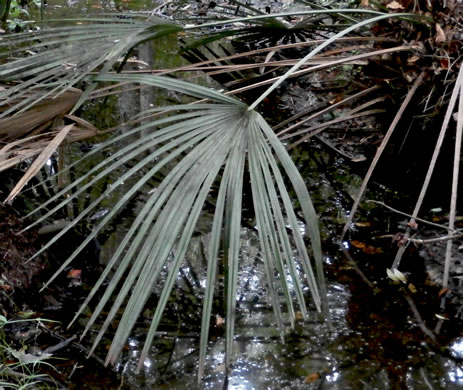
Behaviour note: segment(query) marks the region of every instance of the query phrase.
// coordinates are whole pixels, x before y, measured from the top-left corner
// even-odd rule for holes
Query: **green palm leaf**
[[[182,92],[198,98],[206,98],[215,103],[173,106],[169,109],[178,113],[141,126],[133,131],[152,129],[152,133],[131,145],[124,147],[111,158],[87,172],[88,183],[76,182],[61,191],[52,201],[77,186],[75,193],[44,215],[40,221],[68,203],[88,186],[97,182],[123,164],[153,147],[158,147],[112,184],[110,192],[150,163],[156,162],[117,203],[55,275],[62,271],[82,248],[102,230],[110,220],[136,192],[164,166],[185,153],[146,202],[126,236],[93,289],[84,305],[88,304],[113,269],[117,267],[87,326],[87,332],[117,289],[117,296],[95,341],[94,347],[101,339],[120,308],[129,297],[107,358],[107,363],[114,363],[119,355],[163,268],[169,263],[169,271],[153,318],[141,359],[142,363],[152,341],[201,211],[212,186],[219,181],[219,194],[208,258],[208,275],[205,296],[201,342],[201,373],[206,351],[208,327],[222,235],[227,272],[226,335],[227,365],[232,357],[235,307],[240,247],[242,189],[245,167],[250,170],[257,229],[261,238],[268,285],[278,326],[283,332],[285,321],[277,291],[283,290],[290,315],[290,322],[294,323],[294,306],[286,279],[289,275],[295,288],[298,304],[305,315],[306,311],[302,287],[303,281],[295,266],[295,257],[303,260],[304,269],[316,306],[320,309],[320,295],[293,207],[284,184],[283,173],[300,188],[295,188],[301,204],[310,201],[301,177],[285,150],[262,117],[239,101],[206,88],[173,79],[151,76],[98,76],[95,81],[137,81]],[[96,200],[46,246],[44,250],[101,202],[108,192]],[[306,222],[315,236],[318,231],[317,219],[314,212]],[[321,261],[321,246],[316,243],[316,260]],[[291,249],[291,241],[296,243],[297,255]],[[314,209],[311,204],[302,206],[304,211]],[[291,228],[290,237],[287,232],[288,223]],[[273,279],[276,271],[280,279]]]
[[[96,20],[88,19],[72,27],[57,27],[37,32],[17,34],[0,41],[0,49],[4,47],[9,48],[0,58],[20,54],[24,57],[0,64],[0,80],[8,82],[26,79],[22,82],[0,91],[0,106],[12,106],[0,113],[0,118],[18,111],[24,111],[49,95],[64,91],[80,82],[91,72],[100,68],[103,73],[109,71],[118,60],[134,47],[142,42],[182,31],[183,27],[173,24],[160,23],[149,18],[140,19],[125,19],[105,18]],[[90,89],[78,104],[84,100],[90,91]],[[21,102],[17,102],[19,98],[23,98]]]

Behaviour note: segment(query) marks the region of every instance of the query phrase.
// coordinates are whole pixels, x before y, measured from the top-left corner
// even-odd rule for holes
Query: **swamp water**
[[[172,389],[221,389],[246,390],[257,389],[463,389],[463,338],[458,327],[459,320],[452,317],[442,323],[439,336],[431,332],[439,321],[439,286],[429,280],[423,258],[415,251],[402,263],[409,279],[406,284],[395,284],[386,277],[386,268],[390,267],[395,253],[393,243],[375,237],[396,232],[402,221],[400,217],[379,207],[373,207],[363,210],[362,220],[343,244],[350,258],[335,243],[361,180],[359,176],[348,168],[348,163],[328,150],[315,140],[296,154],[297,163],[306,179],[321,219],[328,287],[329,321],[322,320],[313,307],[309,307],[309,319],[303,320],[298,312],[295,330],[288,330],[283,343],[275,325],[265,286],[265,274],[258,247],[257,234],[251,223],[242,232],[242,246],[239,280],[233,363],[227,377],[224,373],[224,335],[220,290],[214,304],[215,322],[212,326],[205,375],[201,384],[197,384],[199,329],[205,273],[204,249],[209,237],[204,232],[212,221],[207,214],[202,220],[205,229],[199,230],[178,276],[177,284],[149,356],[138,375],[135,370],[152,313],[151,308],[146,309],[115,368],[122,381],[117,384],[104,383],[101,377],[92,385],[84,386],[91,388]],[[366,197],[387,203],[398,195],[378,184]],[[106,241],[101,253],[102,262],[122,234],[125,224],[111,228],[114,232]],[[61,10],[70,5],[82,10],[83,3],[61,4],[49,1],[49,7],[59,18]],[[84,2],[88,8],[101,7],[111,9],[114,4]],[[126,107],[132,96],[127,96],[118,103]],[[121,115],[132,114],[121,109]],[[94,214],[95,221],[102,216]]]

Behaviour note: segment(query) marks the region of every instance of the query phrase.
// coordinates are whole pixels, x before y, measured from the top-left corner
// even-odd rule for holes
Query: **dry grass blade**
[[[74,115],[72,115],[68,114],[70,115],[65,115],[65,118],[69,119],[73,121],[78,125],[87,130],[92,131],[96,134],[98,131],[98,130],[94,125],[87,121],[81,118]],[[75,130],[75,128],[73,132],[74,134]]]
[[[285,140],[302,134],[309,133],[297,141],[287,147],[288,151],[289,150],[306,141],[312,137],[320,133],[330,126],[346,121],[350,120],[364,116],[369,116],[380,113],[385,111],[381,109],[376,109],[374,110],[370,110],[351,115],[347,114],[342,116],[339,118],[304,129],[292,134],[281,137],[281,140]]]
[[[280,139],[283,134],[285,134],[307,122],[311,121],[320,116],[333,110],[338,107],[346,104],[371,92],[379,88],[380,86],[377,85],[361,91],[353,95],[348,96],[340,101],[330,105],[324,109],[320,110],[298,122],[288,127],[281,131],[276,134]],[[273,128],[274,131],[296,120],[305,115],[308,111],[303,111],[284,121],[279,124]],[[308,109],[311,110],[311,108]]]
[[[345,224],[340,239],[341,243],[353,219],[362,197],[365,190],[378,161],[403,114],[406,108],[410,102],[417,89],[423,81],[424,75],[424,71],[415,81],[413,85],[395,116],[373,159],[362,183],[357,196]]]
[[[4,202],[4,204],[8,203],[12,203],[13,200],[31,178],[35,176],[42,167],[56,150],[66,137],[69,132],[74,126],[74,124],[70,124],[72,125],[65,126],[46,147],[30,167],[21,179],[16,185],[10,193]]]
[[[320,65],[316,65],[308,68],[297,71],[287,76],[289,78],[293,78],[301,76],[306,74],[324,69],[335,66],[345,64],[351,61],[356,61],[381,55],[401,51],[411,51],[413,50],[412,46],[407,45],[386,49],[379,50],[371,52],[353,56],[347,58],[343,58]],[[237,94],[249,90],[263,86],[268,85],[272,85],[279,80],[281,76],[279,76],[270,79],[247,86],[241,88],[235,89],[226,94]]]
[[[163,75],[194,70],[197,67],[204,67],[208,65],[215,64],[219,61],[226,61],[241,58],[249,58],[255,55],[264,54],[270,52],[285,50],[286,49],[299,48],[318,45],[326,41],[326,39],[319,40],[313,40],[305,42],[301,42],[288,44],[283,44],[260,49],[253,50],[235,54],[212,59],[195,63],[195,64],[178,67],[173,69],[155,70],[161,72],[156,75]],[[338,39],[338,42],[367,41],[367,42],[372,41],[378,42],[385,41],[392,41],[391,39],[382,37],[346,37]],[[205,68],[209,70],[213,68]]]
[[[450,206],[449,221],[448,230],[449,228],[449,236],[454,229],[456,217],[457,195],[458,187],[459,169],[461,154],[461,147],[463,127],[463,83],[461,83],[455,87],[459,89],[459,105],[457,115],[457,124],[455,144],[454,163],[453,168],[452,189]],[[443,281],[442,287],[447,289],[451,262],[453,239],[447,240]]]
[[[54,131],[42,132],[43,130],[48,129],[52,122],[52,120],[33,130],[32,135],[17,140],[13,142],[8,142],[4,147],[0,149],[0,172],[10,168],[28,159],[32,158],[42,152],[61,129]],[[66,137],[66,142],[69,143],[78,141],[96,136],[96,135],[109,132],[108,130],[101,132],[96,129],[93,125],[82,119],[71,115],[65,115],[66,118],[74,121],[75,125]]]
[[[339,65],[344,65],[350,63],[355,62],[390,53],[394,53],[400,51],[411,51],[417,49],[407,45],[385,49],[378,50],[353,56],[340,58],[335,60],[328,61],[322,64],[308,67],[295,72],[288,77],[293,78]],[[280,76],[278,76],[259,82],[253,83],[253,84],[231,90],[225,93],[227,95],[235,95],[250,90],[272,84],[279,80]],[[119,93],[122,91],[120,90],[112,91],[117,88],[120,88],[122,84],[116,84],[101,89],[96,93],[92,94],[90,98],[97,98]],[[223,70],[212,72],[208,72],[209,77],[215,74],[230,72],[229,71],[228,67]],[[175,69],[175,72],[182,70],[183,71],[192,70],[191,66],[188,66]],[[205,61],[201,64],[212,62],[210,61]],[[217,63],[217,58],[212,61]],[[258,63],[255,68],[260,66]],[[221,57],[220,60],[224,60]],[[100,92],[108,91],[104,93]]]
[[[407,241],[410,236],[410,226],[415,226],[415,220],[420,210],[432,176],[448,126],[454,109],[461,85],[463,84],[463,69],[459,63],[460,67],[458,76],[454,86],[453,92],[449,102],[442,126],[440,131],[427,173],[410,221],[409,220],[409,225],[404,233],[403,240]],[[402,257],[407,246],[403,246],[399,248],[393,263],[392,268],[398,268]]]

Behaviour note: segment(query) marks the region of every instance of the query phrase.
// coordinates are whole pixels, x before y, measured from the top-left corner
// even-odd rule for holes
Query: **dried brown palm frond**
[[[4,202],[11,202],[31,177],[35,175],[62,143],[74,142],[93,137],[98,135],[98,130],[88,122],[80,118],[68,114],[81,96],[82,92],[74,87],[64,92],[59,97],[51,96],[41,99],[40,103],[16,115],[0,119],[0,142],[2,146],[0,150],[0,172],[16,165],[23,161],[27,161],[40,154],[40,156],[31,166],[18,184]],[[72,125],[64,125],[64,119]],[[34,95],[40,95],[37,90]]]

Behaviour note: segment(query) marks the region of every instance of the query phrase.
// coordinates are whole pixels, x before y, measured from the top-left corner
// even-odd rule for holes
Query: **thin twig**
[[[411,297],[407,295],[405,295],[405,299],[406,299],[413,313],[420,328],[423,332],[426,335],[434,342],[436,342],[436,338],[434,334],[427,328],[422,319],[422,318]]]
[[[347,58],[335,60],[326,64],[318,65],[303,69],[293,73],[289,78],[297,77],[313,72],[338,65],[344,64],[349,61],[358,60],[400,51],[410,51],[414,49],[413,47],[406,45],[365,53]],[[232,95],[244,92],[256,88],[275,83],[279,79],[280,75],[272,78],[243,87],[225,92],[226,95]],[[104,93],[100,93],[101,91],[115,89],[126,83],[120,83],[102,88],[95,91],[90,95],[88,99],[93,99],[120,93],[122,91],[118,90]],[[215,59],[212,61],[216,62],[219,60]],[[182,69],[181,67],[176,70]],[[140,88],[139,86],[134,89]]]
[[[410,241],[417,244],[425,244],[438,242],[445,241],[450,241],[457,238],[463,237],[463,232],[459,234],[450,235],[446,236],[438,237],[431,239],[414,239],[410,238],[409,241]]]
[[[76,337],[78,336],[74,335],[69,338],[62,341],[55,345],[49,347],[45,349],[42,353],[50,354],[58,351],[66,347],[76,339],[78,338]]]
[[[333,110],[339,106],[347,104],[350,101],[361,97],[379,88],[380,86],[376,85],[367,89],[366,89],[347,97],[342,100],[327,107],[319,111],[315,112],[315,113],[292,125],[277,133],[277,136],[281,139],[282,135],[296,128],[309,121],[311,121],[320,116],[324,114]],[[297,119],[297,116],[290,119]]]
[[[396,213],[407,217],[412,218],[412,215],[409,214],[396,209],[391,207],[382,202],[373,200],[367,200],[364,202],[369,203],[375,203],[384,207]],[[446,226],[435,223],[416,217],[414,219],[417,221],[439,228],[443,229],[448,230],[448,226]],[[448,232],[453,233],[454,233],[459,231],[454,229]]]
[[[348,113],[345,115],[335,119],[301,130],[291,134],[287,134],[285,137],[279,138],[282,140],[288,139],[305,133],[309,133],[287,147],[287,150],[289,150],[304,142],[322,132],[328,127],[349,120],[365,116],[370,116],[375,114],[384,112],[384,109],[376,109],[372,110],[369,110],[359,113],[351,115]]]
[[[306,42],[302,42],[291,44],[273,46],[268,48],[258,49],[242,53],[235,54],[223,57],[216,59],[208,60],[200,62],[194,65],[188,65],[168,70],[164,70],[166,71],[162,74],[169,74],[174,72],[185,71],[189,70],[192,66],[201,65],[199,66],[217,63],[219,61],[223,61],[240,58],[247,58],[253,55],[260,54],[273,51],[282,50],[292,48],[296,48],[306,46],[313,46],[318,45],[326,41],[326,39],[321,40],[314,40]],[[386,38],[366,37],[346,37],[338,39],[338,42],[349,41],[379,41],[386,40],[391,41]]]
[[[407,241],[416,244],[420,244],[418,245],[433,243],[446,241],[451,240],[458,238],[463,237],[463,233],[459,233],[459,234],[437,237],[429,239],[422,239],[408,238]],[[386,235],[377,236],[374,238],[394,238],[397,236],[392,234],[388,234]]]
[[[184,67],[183,72],[206,72],[207,76],[217,74],[226,73],[265,67],[286,67],[294,65],[298,60],[286,60],[269,61],[265,63],[256,62],[256,63],[231,64],[213,65],[204,65],[196,64]],[[305,67],[312,65],[318,65],[329,64],[333,61],[343,58],[350,61],[345,64],[352,65],[366,65],[366,60],[352,60],[352,57],[320,57],[319,56],[307,61]],[[165,69],[146,69],[144,70],[129,70],[118,72],[116,71],[108,72],[108,74],[145,74],[156,75],[158,76],[173,73],[173,71],[169,71]],[[88,73],[92,75],[98,75],[100,72],[95,71]],[[220,61],[220,58],[214,61],[215,62]],[[236,82],[241,82],[244,80],[239,80]]]

